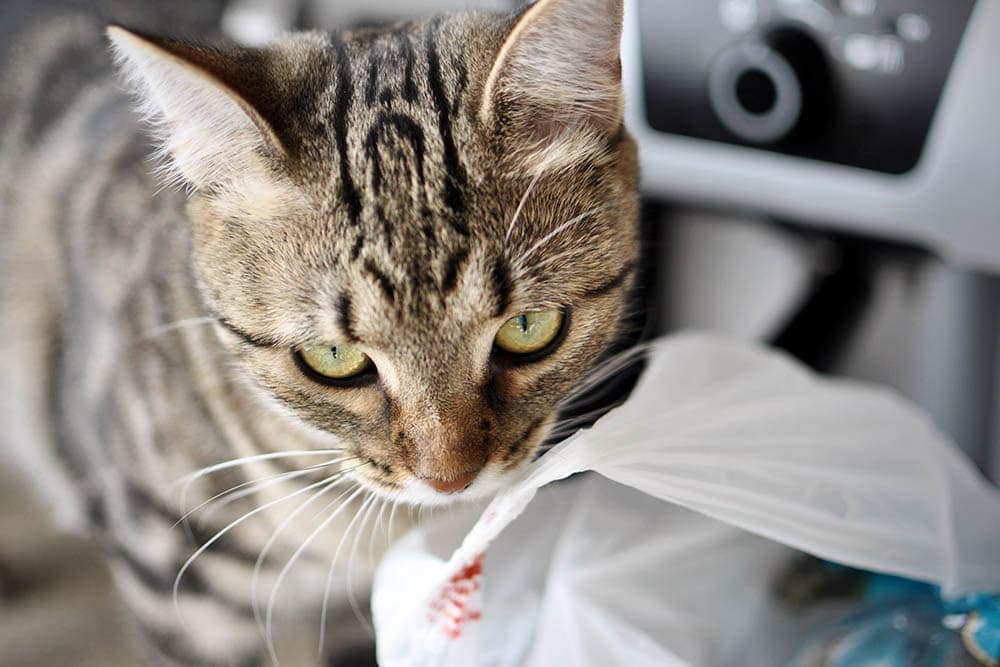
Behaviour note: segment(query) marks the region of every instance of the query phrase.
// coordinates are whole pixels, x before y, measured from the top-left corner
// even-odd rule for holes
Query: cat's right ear
[[[118,26],[111,26],[107,30],[119,68],[140,100],[141,111],[152,124],[155,136],[166,159],[168,177],[197,189],[219,187],[235,179],[265,173],[288,158],[292,145],[284,122],[290,114],[284,107],[290,83],[288,73],[302,70],[287,62],[289,53],[302,57],[314,45],[315,35],[303,34],[292,48],[264,50],[233,47],[220,49],[137,33]]]
[[[606,148],[609,137],[618,131],[622,122],[623,108],[620,51],[624,0],[539,0],[520,16],[497,55],[486,83],[479,113],[482,122],[502,136],[505,152],[519,156],[528,169],[559,168],[578,162]]]

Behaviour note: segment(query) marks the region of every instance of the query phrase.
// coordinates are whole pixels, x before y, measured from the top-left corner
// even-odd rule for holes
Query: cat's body
[[[343,36],[297,35],[266,54],[209,52],[120,32],[111,36],[150,104],[158,103],[175,174],[194,194],[161,185],[147,161],[153,149],[110,70],[101,32],[86,20],[55,21],[31,41],[45,50],[21,52],[4,88],[0,153],[0,298],[3,438],[67,524],[95,535],[108,553],[117,582],[144,631],[151,660],[172,664],[258,664],[266,656],[252,605],[265,608],[277,575],[299,608],[315,614],[324,597],[329,563],[363,573],[384,541],[389,497],[428,502],[465,485],[482,497],[531,456],[554,424],[554,411],[618,335],[636,259],[634,149],[620,126],[619,100],[561,98],[555,85],[551,105],[566,104],[572,124],[517,103],[534,79],[517,82],[494,62],[521,47],[510,39],[526,22],[516,16],[468,15]],[[566,320],[550,361],[498,361],[484,372],[478,359],[505,318],[544,308],[562,308]],[[362,348],[379,377],[350,389],[304,380],[288,350],[347,341]],[[189,509],[247,480],[269,480],[236,502],[210,504],[183,530],[177,481],[213,464],[242,457],[260,459],[195,478],[185,500]],[[617,25],[618,4],[588,0],[583,9]],[[176,573],[183,568],[179,618],[171,602]],[[215,113],[224,100],[217,81],[240,102]],[[339,468],[352,470],[350,477],[328,477]],[[294,555],[297,568],[278,575]],[[185,566],[199,545],[210,547]]]
[[[257,555],[282,516],[281,510],[237,527],[196,562],[180,588],[181,600],[198,597],[219,602],[183,612],[193,633],[177,624],[171,600],[175,574],[196,547],[250,508],[295,489],[280,483],[221,511],[204,524],[193,521],[197,540],[175,524],[181,516],[177,480],[193,471],[224,460],[267,452],[279,442],[303,450],[312,446],[283,419],[261,418],[261,408],[237,386],[201,305],[191,268],[185,193],[161,187],[150,165],[151,143],[141,130],[127,95],[111,73],[102,26],[72,18],[48,25],[36,41],[52,49],[39,58],[21,56],[19,73],[28,80],[7,109],[1,154],[5,191],[0,215],[4,238],[0,268],[2,320],[6,333],[2,345],[2,439],[66,528],[96,537],[110,555],[114,575],[154,652],[183,664],[255,664],[260,655],[260,640],[252,614],[250,582]],[[289,471],[290,463],[278,460],[251,464],[237,475],[222,475],[188,495],[188,508],[242,481]],[[296,589],[294,578],[285,591],[315,618],[323,591]],[[264,575],[262,605],[274,567],[282,565],[299,543],[279,540]],[[295,574],[324,581],[326,567],[309,554]],[[352,513],[345,510],[324,541],[327,551],[337,532],[344,533]],[[365,560],[355,562],[358,591],[365,591]],[[60,74],[74,91],[47,87]],[[47,110],[59,113],[43,119],[35,114]],[[38,98],[59,95],[58,103]]]

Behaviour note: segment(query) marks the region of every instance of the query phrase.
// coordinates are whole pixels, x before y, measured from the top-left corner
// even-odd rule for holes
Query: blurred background
[[[643,166],[644,222],[647,250],[643,291],[650,334],[692,328],[717,330],[776,344],[821,371],[889,384],[921,405],[994,481],[1000,478],[1000,74],[1000,1],[989,0],[629,0],[623,52],[629,126],[640,142]],[[136,665],[120,633],[105,574],[87,546],[55,535],[24,491],[31,485],[4,472],[0,468],[0,665]],[[151,31],[259,43],[290,27],[343,28],[469,7],[509,8],[520,4],[509,0],[108,0],[92,2],[5,0],[0,4],[0,43],[54,11],[82,11]]]

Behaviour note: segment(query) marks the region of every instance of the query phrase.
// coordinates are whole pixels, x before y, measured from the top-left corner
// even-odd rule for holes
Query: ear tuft
[[[233,87],[232,80],[246,61],[246,49],[233,53],[169,39],[150,37],[112,24],[106,31],[115,56],[116,64],[139,101],[140,112],[151,125],[165,162],[163,172],[169,182],[186,184],[193,189],[217,187],[248,174],[260,173],[268,156],[280,157],[284,149],[268,123],[248,100]]]
[[[515,151],[539,168],[565,165],[582,159],[605,146],[607,137],[617,131],[622,121],[623,99],[621,80],[620,46],[623,8],[622,0],[539,0],[518,21],[498,54],[485,88],[479,118],[490,127],[505,129]]]

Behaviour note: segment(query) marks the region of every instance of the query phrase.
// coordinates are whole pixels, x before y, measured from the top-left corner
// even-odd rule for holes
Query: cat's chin
[[[386,483],[375,477],[369,477],[362,471],[352,472],[351,476],[363,486],[388,500],[413,506],[431,506],[438,507],[469,502],[479,502],[491,499],[518,478],[519,473],[528,462],[534,461],[539,454],[539,448],[549,434],[555,419],[555,412],[548,417],[537,421],[517,443],[522,457],[514,461],[490,461],[467,487],[455,492],[443,492],[434,488],[427,482],[416,477]]]
[[[424,481],[414,478],[409,481],[404,488],[390,487],[364,479],[361,483],[367,488],[393,501],[415,506],[445,506],[458,503],[482,501],[490,499],[506,486],[515,475],[513,472],[504,473],[487,470],[482,472],[470,485],[461,491],[450,493],[442,493],[434,489]]]

